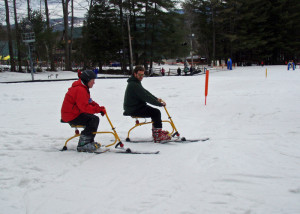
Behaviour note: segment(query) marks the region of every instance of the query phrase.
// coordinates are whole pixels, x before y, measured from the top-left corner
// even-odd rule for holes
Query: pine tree
[[[93,64],[98,64],[101,70],[104,63],[109,63],[109,61],[118,59],[119,52],[121,44],[121,39],[120,37],[117,19],[117,15],[115,10],[110,8],[107,2],[102,1],[98,0],[99,1],[95,1],[88,14],[87,23],[84,29],[85,43],[85,52],[88,57]]]

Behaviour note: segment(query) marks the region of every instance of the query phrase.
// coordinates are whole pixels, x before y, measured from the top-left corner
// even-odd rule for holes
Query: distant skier
[[[147,103],[157,106],[165,106],[166,104],[162,99],[158,98],[153,95],[142,86],[141,82],[143,78],[145,70],[143,66],[136,66],[133,75],[127,80],[128,84],[125,93],[123,107],[125,116],[149,117],[152,119],[153,125],[152,134],[155,142],[161,142],[170,140],[171,138],[168,131],[162,131],[162,125],[161,114],[160,110],[147,105]]]
[[[294,71],[295,69],[295,64],[293,60],[290,60],[288,64],[288,66],[287,70],[290,70],[291,67]]]
[[[191,64],[189,71],[190,71],[190,75],[193,75],[194,74],[193,70],[194,72],[194,69]]]
[[[227,63],[227,68],[228,70],[232,70],[232,62],[231,58],[228,58]]]
[[[106,113],[105,107],[101,106],[90,98],[90,93],[89,89],[92,88],[95,83],[96,75],[93,71],[88,70],[83,72],[79,75],[80,79],[74,82],[66,94],[62,105],[61,112],[61,117],[63,122],[65,122],[76,125],[82,125],[86,127],[81,133],[77,147],[77,151],[82,152],[92,152],[99,148],[101,144],[94,142],[95,135],[92,133],[97,131],[99,123],[99,117],[93,114],[100,113],[103,117]]]
[[[184,69],[185,76],[186,74],[187,76],[187,72],[189,71],[189,69],[187,65]]]
[[[179,66],[177,70],[177,75],[180,76],[181,76],[181,68]]]
[[[165,76],[165,69],[163,68],[162,67],[161,72],[162,76]]]

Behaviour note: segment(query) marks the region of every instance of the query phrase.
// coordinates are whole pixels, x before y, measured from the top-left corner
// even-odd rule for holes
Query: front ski
[[[184,138],[178,139],[171,139],[169,142],[185,143],[198,142],[202,142],[207,141],[210,139],[208,138],[191,139],[187,139],[183,137]]]
[[[105,153],[110,151],[110,149],[106,148],[103,150],[97,150],[91,153],[100,154]]]
[[[113,149],[105,148],[107,149],[98,150],[91,152],[78,152],[81,153],[87,153],[96,154],[100,154],[108,152],[118,153],[131,154],[159,154],[159,151],[141,151],[133,150],[129,148],[124,149],[122,148],[117,148]],[[73,149],[69,149],[67,150],[63,150],[66,151],[76,151],[77,153],[77,150]],[[60,151],[62,151],[61,149]]]
[[[208,138],[191,139],[186,139],[183,137],[184,138],[177,139],[173,139],[166,141],[160,143],[163,144],[164,144],[172,142],[177,143],[185,143],[200,142],[208,141],[210,139]],[[146,143],[155,142],[152,140],[131,140],[127,142],[136,143]]]
[[[60,150],[58,151],[75,151],[79,153],[89,153],[100,154],[105,153],[110,151],[110,149],[108,148],[99,148],[101,149],[97,149],[96,151],[88,151],[90,152],[86,151],[83,151],[79,152],[75,149]]]

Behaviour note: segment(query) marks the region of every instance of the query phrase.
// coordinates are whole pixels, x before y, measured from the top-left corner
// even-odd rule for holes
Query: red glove
[[[99,112],[103,117],[106,113],[106,110],[104,106],[100,106],[99,108]]]

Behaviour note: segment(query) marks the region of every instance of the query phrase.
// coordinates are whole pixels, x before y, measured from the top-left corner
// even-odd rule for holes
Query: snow
[[[77,77],[78,79],[77,72],[68,71],[48,72],[47,72],[43,71],[45,72],[38,72],[33,74],[35,82],[36,81],[40,81],[69,80],[75,80]],[[24,81],[24,82],[28,81],[32,81],[32,78],[31,73],[27,73],[9,72],[4,72],[2,75],[0,71],[0,83],[20,81]],[[127,76],[119,75],[118,75],[98,74],[99,79],[100,78],[117,77],[125,77]]]
[[[264,214],[268,213],[293,214],[300,213],[300,83],[299,69],[287,71],[286,66],[276,66],[260,67],[239,67],[231,71],[223,70],[211,70],[209,78],[209,87],[206,107],[204,103],[205,75],[144,78],[142,83],[145,88],[167,102],[167,108],[179,132],[187,138],[197,138],[210,137],[210,141],[184,144],[172,143],[167,144],[139,143],[135,144],[124,142],[125,146],[133,149],[147,151],[160,151],[159,155],[141,155],[119,154],[109,152],[99,155],[74,152],[77,142],[76,138],[68,143],[68,151],[60,152],[66,139],[72,136],[75,131],[66,124],[60,123],[60,109],[65,94],[73,81],[59,81],[47,82],[0,84],[0,116],[1,120],[0,169],[0,201],[1,213],[80,213],[131,213],[171,213],[182,214],[193,213],[217,214],[221,213],[244,214]],[[122,115],[123,95],[127,84],[126,79],[97,79],[91,94],[93,99],[107,108],[108,115],[121,139],[125,139],[128,131],[134,124],[134,120]],[[1,72],[0,81],[30,80],[32,75],[7,72]],[[150,125],[139,127],[132,131],[131,139],[151,139]],[[110,131],[111,129],[105,117],[99,115],[100,121],[99,131]],[[96,140],[104,144],[111,144],[112,135],[98,135]],[[59,77],[76,78],[76,72],[59,72]],[[167,119],[165,109],[161,108],[163,119]],[[39,75],[47,79],[47,73]],[[170,129],[169,125],[164,125],[164,129]]]

